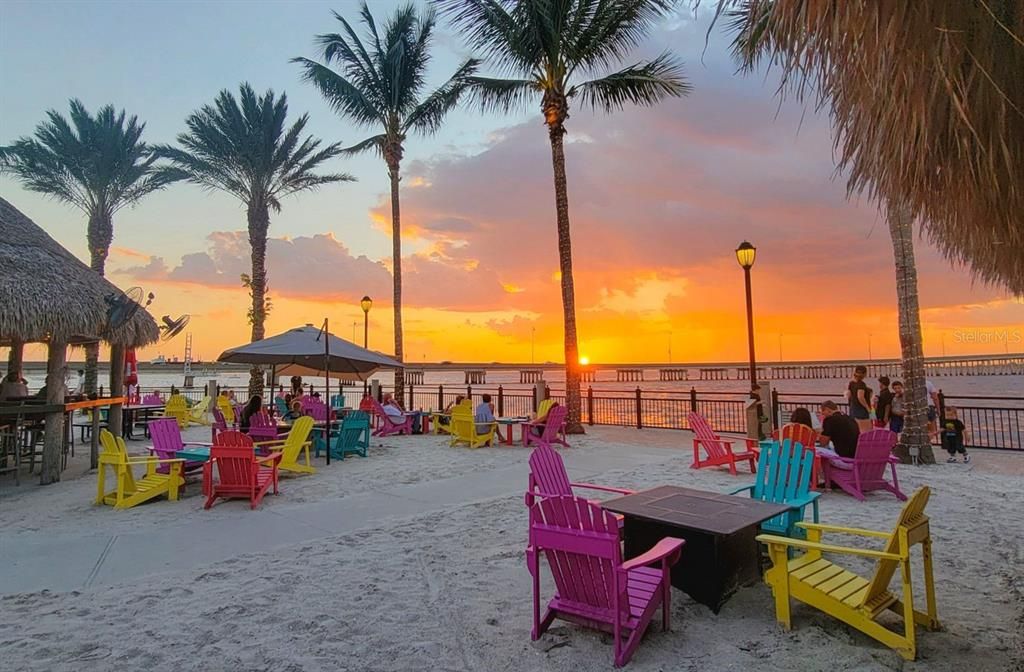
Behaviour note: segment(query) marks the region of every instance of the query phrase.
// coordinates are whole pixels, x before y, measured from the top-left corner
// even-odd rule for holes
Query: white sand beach
[[[203,511],[198,481],[190,483],[181,502],[158,501],[123,511],[93,505],[96,475],[85,472],[82,448],[60,483],[45,487],[0,482],[0,668],[14,672],[71,670],[222,671],[410,670],[583,671],[613,669],[610,636],[558,621],[539,642],[530,642],[530,581],[524,560],[527,520],[524,504],[528,450],[522,447],[450,448],[442,436],[374,439],[369,458],[352,457],[325,467],[321,457],[317,475],[284,478],[280,497],[268,497],[256,512],[240,499]],[[941,633],[919,632],[919,657],[912,663],[846,625],[796,602],[791,633],[777,626],[770,590],[760,583],[739,590],[717,615],[673,589],[672,632],[663,633],[655,622],[627,669],[639,672],[662,670],[886,670],[972,672],[1021,670],[1024,605],[1024,499],[1019,456],[976,456],[973,463],[899,469],[904,492],[928,484]],[[668,483],[722,492],[750,481],[749,475],[731,476],[722,469],[691,470],[688,432],[591,427],[563,453],[572,478],[636,489]],[[875,493],[863,504],[841,493],[827,493],[820,502],[823,522],[890,530],[901,505],[891,494]],[[194,440],[208,439],[207,429],[189,431]],[[132,452],[142,452],[146,442],[131,442]]]

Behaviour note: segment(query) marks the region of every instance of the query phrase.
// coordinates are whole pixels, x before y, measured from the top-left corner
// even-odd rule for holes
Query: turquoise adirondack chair
[[[339,429],[332,431],[329,443],[332,459],[344,459],[346,454],[354,454],[367,457],[371,432],[369,415],[363,411],[351,411],[343,418]],[[315,456],[318,457],[325,444],[321,441],[317,441],[315,445]]]
[[[805,510],[809,504],[812,508],[813,523],[819,523],[818,500],[820,493],[810,491],[814,452],[805,451],[800,443],[794,443],[788,438],[780,443],[775,441],[762,441],[755,483],[732,491],[732,495],[747,491],[753,499],[779,504],[788,504],[793,508],[762,523],[761,528],[776,534],[797,538],[805,538],[806,532],[795,524],[804,520]]]
[[[345,398],[343,394],[339,393],[334,395],[330,397],[330,402],[332,409],[340,409],[345,407]]]
[[[288,413],[289,409],[284,399],[280,397],[275,397],[274,400],[276,412],[282,417]]]

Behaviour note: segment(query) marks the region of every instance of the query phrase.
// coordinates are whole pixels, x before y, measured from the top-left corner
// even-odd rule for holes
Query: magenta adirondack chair
[[[254,442],[265,441],[275,441],[278,437],[278,429],[275,421],[266,410],[261,410],[249,418],[249,424],[248,435]]]
[[[574,483],[570,481],[561,455],[549,445],[540,445],[533,450],[529,459],[530,470],[529,479],[529,485],[525,500],[528,507],[533,506],[536,497],[567,496],[574,496],[574,488],[603,491],[624,495],[633,494],[633,490],[598,485],[589,483]]]
[[[156,404],[163,404],[164,400],[157,394],[153,393],[142,397],[141,403],[145,405]]]
[[[684,540],[665,537],[646,553],[623,562],[616,516],[581,498],[560,496],[539,499],[530,509],[529,547],[526,554],[533,585],[533,640],[539,639],[557,617],[612,633],[615,667],[627,664],[639,644],[656,610],[661,606],[663,630],[668,630],[670,625],[670,568],[678,561]],[[546,557],[557,589],[542,618],[540,611],[540,557],[543,553]]]
[[[237,428],[237,424],[233,422],[229,428],[222,410],[215,405],[211,406],[211,411],[213,419],[211,426],[212,441],[216,442],[217,436],[220,432],[226,431]]]
[[[153,444],[150,451],[162,460],[177,459],[177,452],[183,450],[188,446],[209,446],[209,443],[191,442],[184,443],[182,438],[180,428],[175,418],[161,418],[150,421],[148,425],[150,434]],[[182,472],[194,471],[202,468],[205,462],[201,461],[185,461]],[[165,464],[157,467],[157,473],[169,473],[170,464]]]
[[[211,447],[210,460],[204,464],[203,492],[208,497],[203,507],[209,510],[217,499],[244,498],[250,500],[250,506],[253,510],[259,505],[267,491],[272,488],[275,495],[279,493],[278,486],[278,464],[282,454],[277,452],[262,457],[255,455],[252,440],[240,432],[229,430],[218,434],[218,442]],[[215,467],[219,478],[214,481],[213,472]]]
[[[370,408],[379,421],[379,427],[373,431],[373,436],[379,437],[400,434],[412,435],[413,416],[407,414],[403,416],[402,422],[397,422],[385,412],[383,407],[377,399],[369,398]]]
[[[824,463],[824,469],[826,484],[835,484],[860,501],[865,501],[865,493],[876,490],[887,490],[904,502],[908,497],[899,489],[896,466],[900,460],[891,453],[898,440],[898,435],[890,430],[876,429],[859,435],[855,454],[852,459],[836,456],[828,456]],[[891,483],[885,479],[885,471],[887,466],[891,469],[892,479]]]
[[[727,465],[732,475],[737,475],[736,462],[748,461],[751,473],[756,473],[756,463],[758,456],[756,450],[758,445],[755,440],[747,438],[738,438],[734,440],[724,440],[717,435],[703,416],[695,412],[691,412],[688,416],[688,425],[695,435],[693,442],[693,462],[689,468],[696,469],[711,466],[718,466]],[[745,441],[747,450],[740,452],[734,452],[733,445],[737,440]],[[700,459],[700,450],[702,446],[707,456],[704,460]]]
[[[567,408],[560,405],[551,408],[544,421],[542,432],[539,436],[532,431],[537,425],[530,423],[522,423],[522,440],[525,447],[534,444],[540,446],[551,446],[554,442],[569,448],[569,444],[558,435],[562,432],[567,414]]]

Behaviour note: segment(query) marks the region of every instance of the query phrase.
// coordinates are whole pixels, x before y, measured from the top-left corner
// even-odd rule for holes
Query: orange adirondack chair
[[[820,457],[816,453],[815,448],[819,434],[812,428],[800,423],[788,423],[781,428],[773,431],[772,435],[773,439],[780,442],[789,439],[795,444],[800,443],[805,451],[815,452],[812,468],[811,483],[810,488],[817,491],[823,475],[823,469]]]
[[[706,419],[695,411],[688,414],[688,426],[694,432],[693,447],[694,458],[691,468],[696,469],[711,466],[717,466],[728,465],[731,475],[737,475],[736,466],[737,461],[748,461],[751,473],[756,473],[756,467],[758,442],[752,439],[738,437],[734,440],[723,440],[714,431]],[[746,450],[742,452],[734,452],[733,445],[738,439],[746,442]],[[706,459],[700,459],[700,450],[702,446],[706,454]]]
[[[203,489],[208,498],[203,508],[210,509],[217,499],[246,498],[250,500],[250,506],[253,510],[259,505],[267,491],[272,487],[274,495],[279,494],[278,485],[278,464],[282,453],[275,453],[262,457],[255,456],[252,439],[240,432],[228,430],[218,434],[210,452],[210,459],[204,467]],[[213,469],[215,465],[219,479],[215,482],[213,478]]]

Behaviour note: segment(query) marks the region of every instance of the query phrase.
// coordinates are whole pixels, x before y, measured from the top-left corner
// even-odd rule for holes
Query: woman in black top
[[[262,406],[262,401],[260,395],[253,395],[249,400],[243,409],[239,422],[240,431],[247,432],[250,426],[252,416],[258,414]]]
[[[853,378],[848,385],[849,416],[856,421],[860,431],[870,431],[872,423],[870,419],[871,409],[870,390],[864,382],[867,371],[866,366],[858,365],[854,371]]]

